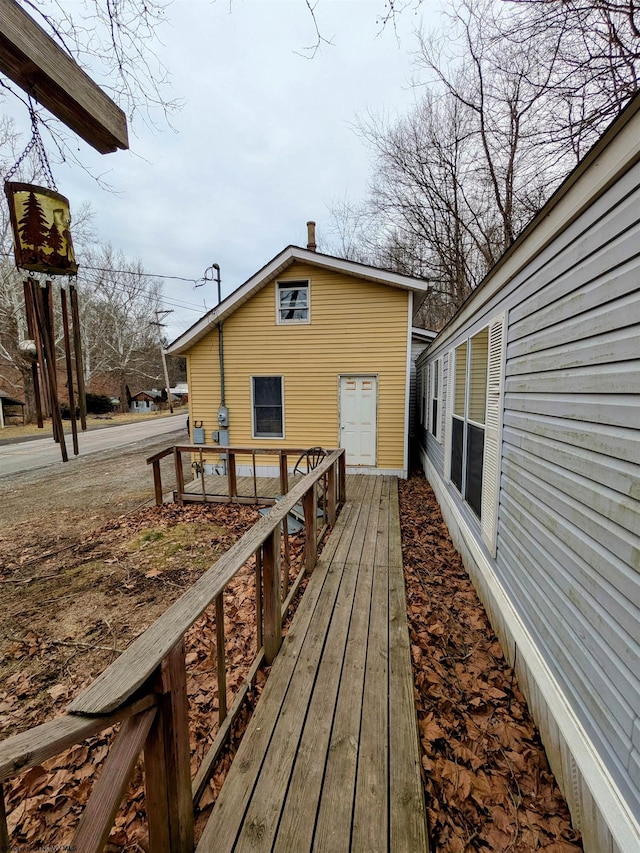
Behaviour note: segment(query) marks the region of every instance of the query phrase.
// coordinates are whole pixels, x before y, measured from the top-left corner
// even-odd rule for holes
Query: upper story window
[[[300,281],[289,281],[277,282],[276,286],[277,314],[277,324],[310,324],[310,287],[308,279]]]

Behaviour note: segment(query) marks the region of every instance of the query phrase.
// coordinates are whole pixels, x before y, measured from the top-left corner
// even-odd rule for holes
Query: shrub
[[[109,396],[100,394],[87,393],[86,396],[87,412],[93,414],[103,414],[110,413],[113,409],[113,405]]]

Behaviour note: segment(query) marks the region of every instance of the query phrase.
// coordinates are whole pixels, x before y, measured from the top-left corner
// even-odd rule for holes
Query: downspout
[[[224,360],[223,324],[223,322],[219,322],[219,359],[220,381],[220,391],[221,395],[220,406],[225,407],[225,383]],[[218,264],[211,265],[216,272],[217,293],[218,299],[218,306],[221,302],[221,283],[220,268]]]

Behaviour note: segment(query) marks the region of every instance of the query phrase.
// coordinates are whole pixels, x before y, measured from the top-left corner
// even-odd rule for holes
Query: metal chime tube
[[[63,287],[60,292],[64,338],[65,357],[67,377],[67,384],[71,423],[74,455],[79,455],[77,423],[75,410],[76,408],[74,390],[69,325],[69,321],[67,303],[67,295]]]

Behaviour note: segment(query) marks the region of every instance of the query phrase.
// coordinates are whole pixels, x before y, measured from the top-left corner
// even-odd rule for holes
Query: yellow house
[[[169,346],[166,353],[187,356],[191,439],[235,447],[266,448],[346,447],[347,471],[408,474],[409,396],[412,318],[428,289],[425,281],[315,252],[311,236],[308,249],[289,246]]]

